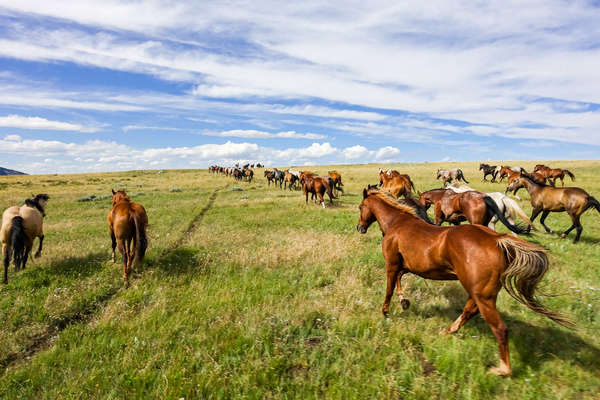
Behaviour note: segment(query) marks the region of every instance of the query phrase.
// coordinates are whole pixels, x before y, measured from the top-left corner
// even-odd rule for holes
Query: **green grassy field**
[[[571,317],[578,326],[572,332],[525,308],[502,291],[497,305],[509,329],[513,377],[505,379],[485,373],[499,359],[496,341],[482,317],[474,317],[455,337],[437,334],[461,313],[467,295],[458,282],[427,281],[411,275],[403,279],[411,307],[404,312],[394,297],[388,321],[380,313],[385,287],[380,229],[374,224],[365,236],[355,231],[362,188],[377,181],[378,165],[335,166],[342,175],[347,193],[325,209],[313,203],[305,204],[300,192],[268,188],[260,168],[255,183],[234,183],[232,179],[208,174],[205,170],[141,171],[96,174],[0,177],[0,206],[4,209],[37,192],[50,194],[45,223],[44,255],[16,274],[11,266],[8,285],[0,285],[0,398],[32,398],[242,398],[573,399],[592,399],[600,397],[600,215],[591,209],[582,216],[583,236],[577,245],[556,235],[536,234],[528,239],[549,249],[552,267],[543,282],[543,290],[557,296],[544,298],[545,305]],[[135,271],[130,288],[123,288],[120,263],[110,263],[110,241],[106,221],[111,199],[77,202],[80,198],[110,194],[110,188],[124,188],[146,207],[149,217],[149,249],[145,262]],[[570,162],[547,162],[571,170],[576,176],[576,184],[600,199],[600,161]],[[419,191],[441,186],[434,173],[441,163],[385,165],[409,174]],[[461,167],[474,187],[483,191],[504,191],[505,185],[482,182],[477,163],[445,163],[443,167]],[[546,223],[558,232],[570,226],[567,214],[550,214]],[[521,206],[530,214],[529,196],[521,189]],[[322,166],[311,169],[323,174],[333,168]],[[535,162],[514,162],[530,169]]]

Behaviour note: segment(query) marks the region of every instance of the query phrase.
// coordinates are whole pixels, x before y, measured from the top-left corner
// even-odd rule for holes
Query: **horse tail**
[[[135,227],[136,234],[135,253],[135,260],[136,264],[141,262],[144,258],[148,243],[146,233],[146,228],[145,224],[141,221],[141,217],[139,213],[133,211],[133,220]]]
[[[463,172],[461,172],[463,171],[459,169],[460,176],[465,183],[469,184],[469,183],[464,176]]]
[[[572,328],[575,325],[569,319],[555,312],[549,310],[539,302],[535,295],[535,291],[537,286],[549,267],[549,263],[546,250],[532,243],[516,238],[504,235],[497,239],[497,243],[502,250],[506,258],[508,264],[500,279],[502,285],[508,293],[512,297],[533,311],[546,316],[557,323],[566,327]]]
[[[573,173],[568,170],[564,169],[566,170],[563,170],[565,174],[566,173],[572,180],[573,181],[575,181],[575,177]]]
[[[486,195],[483,199],[486,206],[493,214],[497,216],[500,221],[511,231],[518,234],[522,234],[526,233],[526,228],[523,226],[518,224],[516,225],[511,224],[506,218],[503,213],[498,207],[493,199]]]
[[[415,186],[414,185],[410,177],[410,176],[407,175],[408,183],[409,181],[410,188],[409,192],[416,192]]]
[[[10,229],[9,234],[10,246],[13,252],[13,261],[16,269],[20,269],[22,264],[26,261],[26,246],[27,238],[23,224],[24,220],[21,216],[15,216],[12,220]]]
[[[592,196],[588,196],[587,203],[585,209],[586,210],[591,207],[594,207],[600,214],[600,203],[597,199]]]
[[[328,181],[327,179],[328,185],[326,185],[326,188],[328,196],[332,199],[336,199],[339,198],[335,196],[332,189],[334,186],[334,182],[332,178],[330,177],[328,177]]]
[[[515,215],[516,214],[530,226],[531,226],[533,230],[538,231],[538,229],[534,226],[532,221],[530,219],[521,208],[517,202],[508,196],[504,196],[502,200],[508,208],[510,212],[512,217],[516,220]]]

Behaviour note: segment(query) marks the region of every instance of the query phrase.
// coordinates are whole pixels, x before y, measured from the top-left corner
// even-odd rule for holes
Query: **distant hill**
[[[27,175],[25,173],[9,169],[1,167],[0,168],[0,175]]]

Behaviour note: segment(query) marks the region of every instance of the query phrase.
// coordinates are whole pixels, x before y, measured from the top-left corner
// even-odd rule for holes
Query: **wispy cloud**
[[[264,131],[252,130],[229,130],[220,132],[206,131],[202,133],[208,136],[231,137],[262,139],[284,138],[285,139],[306,139],[317,140],[326,138],[326,136],[324,135],[312,133],[298,133],[294,131],[288,131],[273,133]]]
[[[17,115],[9,115],[4,117],[0,117],[0,127],[6,127],[24,129],[41,130],[74,131],[88,133],[93,133],[98,131],[99,127],[84,126],[80,124],[75,124],[67,122],[54,121],[39,117],[28,117]]]

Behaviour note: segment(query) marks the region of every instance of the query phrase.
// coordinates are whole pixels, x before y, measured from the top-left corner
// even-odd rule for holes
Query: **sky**
[[[201,2],[85,0],[68,1],[0,0],[0,166],[30,173],[67,173],[140,169],[203,168],[213,164],[228,166],[238,162],[258,162],[279,166],[328,164],[442,161],[600,159],[600,2],[596,1],[343,1],[225,1]]]

